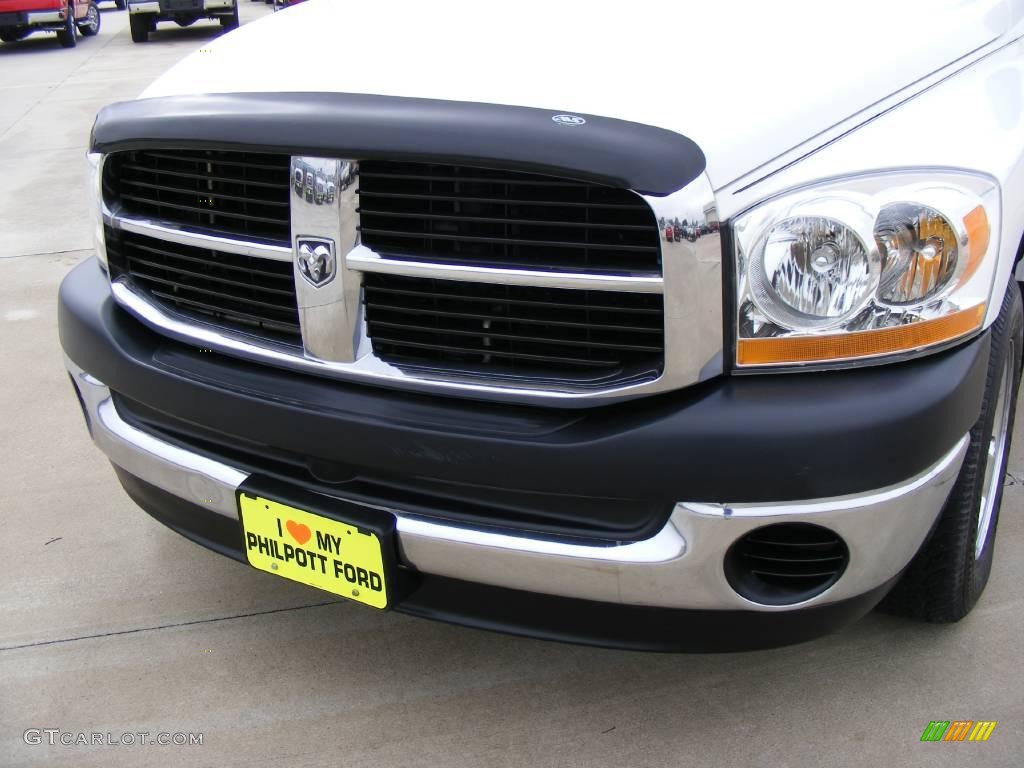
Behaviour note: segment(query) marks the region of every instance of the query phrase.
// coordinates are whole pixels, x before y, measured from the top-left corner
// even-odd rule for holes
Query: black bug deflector
[[[705,170],[705,158],[699,147],[687,137],[668,130],[607,117],[580,114],[582,125],[556,121],[557,111],[499,105],[371,95],[316,93],[237,93],[153,98],[114,104],[101,111],[94,126],[91,145],[94,152],[165,148],[230,149],[353,158],[462,163],[567,177],[631,189],[662,197],[683,188]]]

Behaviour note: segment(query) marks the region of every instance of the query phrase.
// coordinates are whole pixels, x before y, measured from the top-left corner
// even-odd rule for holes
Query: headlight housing
[[[88,187],[87,193],[90,207],[90,222],[92,227],[93,241],[95,252],[103,268],[107,270],[107,259],[104,230],[102,187],[102,176],[104,155],[100,153],[89,153],[87,157],[89,164]]]
[[[845,364],[892,355],[904,355],[962,338],[980,329],[990,300],[997,256],[990,244],[990,232],[998,230],[999,205],[997,184],[987,177],[952,172],[939,174],[890,173],[831,182],[774,198],[737,217],[732,224],[736,282],[736,368]]]

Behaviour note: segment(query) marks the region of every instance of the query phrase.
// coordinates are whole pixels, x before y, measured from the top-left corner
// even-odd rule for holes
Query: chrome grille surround
[[[704,174],[669,196],[639,195],[654,212],[661,252],[662,275],[505,268],[385,257],[360,243],[358,228],[357,161],[331,158],[291,157],[291,249],[279,243],[249,241],[131,214],[103,200],[103,221],[109,227],[192,246],[293,263],[303,349],[176,312],[122,277],[112,281],[114,299],[137,318],[165,335],[243,359],[333,378],[429,393],[445,393],[479,399],[579,407],[678,389],[722,373],[722,254],[717,232],[692,241],[664,238],[664,221],[693,220],[714,210],[713,190]],[[489,375],[441,367],[398,367],[375,354],[362,303],[364,274],[377,273],[438,280],[663,295],[664,359],[659,369],[614,380],[570,381],[527,376]],[[337,277],[318,289],[302,277],[294,255],[302,237],[327,238],[336,242]],[[295,182],[299,172],[313,171],[313,192]]]

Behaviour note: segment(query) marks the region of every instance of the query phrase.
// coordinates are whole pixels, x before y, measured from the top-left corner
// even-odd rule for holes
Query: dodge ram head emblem
[[[297,241],[297,253],[296,257],[299,270],[307,281],[316,287],[320,287],[329,282],[335,276],[336,268],[335,243],[331,239],[300,237]]]

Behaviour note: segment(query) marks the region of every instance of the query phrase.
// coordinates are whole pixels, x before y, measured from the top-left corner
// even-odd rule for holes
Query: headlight
[[[738,367],[822,364],[913,352],[963,337],[980,329],[991,294],[997,253],[990,251],[990,230],[998,226],[998,196],[995,182],[983,177],[951,173],[923,180],[921,175],[897,174],[851,179],[776,198],[738,217],[733,223],[737,296],[736,361]]]
[[[87,193],[89,202],[94,249],[99,260],[104,269],[107,269],[107,257],[105,243],[103,213],[102,184],[103,155],[99,153],[90,153],[87,155],[90,168],[89,172]]]

